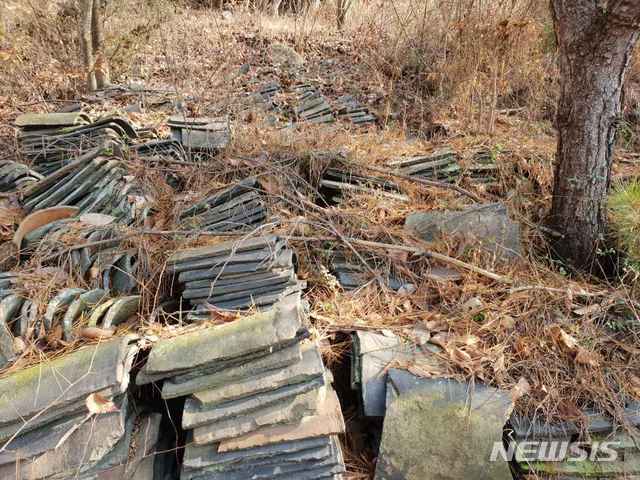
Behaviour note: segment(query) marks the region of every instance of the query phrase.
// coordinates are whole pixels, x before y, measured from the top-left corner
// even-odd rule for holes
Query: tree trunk
[[[337,24],[338,29],[341,30],[346,22],[346,19],[352,0],[336,0],[336,6],[337,14],[336,18]]]
[[[558,46],[561,87],[557,118],[558,139],[551,220],[553,228],[565,236],[554,244],[554,249],[559,256],[580,268],[592,268],[597,250],[606,234],[606,201],[611,179],[612,152],[614,144],[617,124],[621,111],[621,101],[624,78],[629,65],[633,48],[638,38],[638,22],[640,18],[640,0],[622,0],[608,10],[604,3],[591,0],[551,0]]]
[[[93,0],[81,0],[80,4],[81,10],[80,41],[84,66],[86,77],[86,83],[88,91],[93,91],[97,89],[97,83],[94,66],[95,62],[93,52],[92,25],[92,20]]]
[[[101,19],[101,6],[102,0],[93,0],[92,13],[92,41],[93,53],[95,60],[95,73],[97,84],[97,88],[101,89],[110,85],[110,77],[108,61],[107,61],[104,49],[104,44],[103,25]]]

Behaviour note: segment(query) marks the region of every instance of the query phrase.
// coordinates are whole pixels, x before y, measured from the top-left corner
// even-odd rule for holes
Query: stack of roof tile
[[[156,140],[152,140],[131,146],[131,151],[139,158],[148,161],[160,161],[164,160],[179,161],[186,161],[186,154],[181,143],[172,139],[158,139]]]
[[[21,129],[18,137],[22,155],[30,160],[35,170],[44,174],[52,173],[85,152],[114,142],[121,143],[136,137],[136,130],[126,119],[119,117],[109,117],[98,120],[92,123],[87,115],[82,113],[54,113],[52,114],[23,114],[16,119],[16,125]]]
[[[298,103],[295,109],[296,118],[300,121],[307,121],[313,123],[331,123],[335,121],[331,106],[323,95],[314,87],[307,84],[295,86],[294,91],[298,97]]]
[[[169,118],[168,123],[171,130],[171,138],[179,143],[188,151],[217,151],[223,149],[229,144],[231,137],[230,123],[228,118],[187,117],[177,115]]]
[[[92,286],[122,294],[130,294],[138,289],[137,274],[139,265],[138,250],[134,248],[124,248],[121,242],[119,229],[113,217],[97,214],[87,214],[52,221],[39,226],[25,233],[21,243],[22,253],[31,254],[39,250],[47,252],[54,261],[58,261],[60,255],[67,253],[69,239],[76,237],[76,243],[89,244],[85,247],[73,249],[68,256],[70,269],[72,273],[84,279]],[[102,222],[102,225],[95,225]]]
[[[129,175],[122,158],[104,155],[100,149],[95,149],[81,156],[25,190],[23,208],[28,212],[61,205],[78,207],[80,213],[92,212],[112,215],[119,223],[131,224],[140,221],[150,214],[151,207],[145,198],[141,185]]]
[[[255,178],[247,178],[236,184],[215,193],[192,205],[181,213],[180,218],[182,225],[188,228],[195,228],[213,232],[225,232],[252,229],[263,223],[267,216],[267,211],[261,186]]]
[[[278,94],[282,92],[281,84],[277,81],[273,81],[261,85],[259,89],[254,93],[252,97],[256,102],[264,105],[266,110],[273,110],[277,108],[273,98]]]
[[[209,319],[211,306],[225,310],[242,310],[252,308],[267,309],[277,302],[284,296],[303,289],[305,284],[296,278],[293,260],[293,252],[287,247],[286,242],[276,236],[267,236],[225,242],[214,245],[178,251],[168,259],[168,271],[178,275],[178,283],[183,288],[182,301],[196,308],[186,318],[193,321]]]
[[[456,153],[452,150],[447,148],[423,155],[404,157],[391,161],[388,165],[393,168],[399,173],[403,175],[421,177],[433,180],[452,182],[456,180],[461,174],[461,168],[458,162]]]
[[[354,97],[350,95],[345,95],[336,99],[336,112],[338,117],[347,119],[356,126],[360,126],[376,124],[377,118],[371,113],[367,107],[363,105]]]
[[[344,425],[338,401],[316,345],[302,340],[309,335],[304,325],[306,321],[299,295],[291,295],[280,302],[270,311],[157,342],[136,382],[141,383],[163,380],[162,395],[165,399],[187,396],[181,424],[188,433],[181,479],[307,479],[338,478],[344,471],[344,463],[336,435],[344,431]]]
[[[0,193],[7,192],[11,192],[23,189],[44,178],[42,175],[29,168],[28,166],[21,163],[7,160],[8,161],[0,161]]]
[[[30,298],[17,287],[20,282],[17,277],[8,279],[14,282],[14,289],[0,300],[0,369],[15,360],[13,346],[15,338],[42,338],[49,334],[54,335],[59,328],[65,341],[70,341],[75,337],[74,330],[85,327],[99,327],[105,330],[113,328],[126,321],[138,311],[141,296],[111,297],[108,291],[101,289],[66,288],[57,292],[46,305],[40,305],[38,300]],[[7,278],[0,278],[0,282],[4,282]]]
[[[513,449],[515,453],[515,460],[522,471],[540,478],[555,476],[568,480],[588,478],[637,478],[640,474],[640,450],[635,439],[609,417],[594,411],[587,411],[582,414],[587,426],[583,428],[574,422],[549,423],[513,414],[510,421],[511,426],[509,450]],[[640,402],[635,401],[628,404],[623,415],[627,426],[640,426]]]
[[[491,150],[485,149],[480,149],[473,156],[473,162],[466,170],[466,174],[473,182],[487,184],[491,184],[497,182],[499,175],[499,169],[495,162],[495,155]]]
[[[0,479],[62,480],[72,478],[82,480],[132,479],[139,480],[154,480],[154,460],[161,415],[141,412],[130,405],[126,395],[131,365],[138,350],[136,337],[128,336],[84,347],[72,353],[32,367],[18,371],[0,379],[0,441],[3,446],[0,456]]]
[[[392,182],[375,177],[362,176],[349,171],[346,171],[335,168],[328,168],[324,173],[320,181],[320,190],[327,202],[335,204],[340,202],[342,198],[343,192],[364,192],[377,193],[389,198],[402,201],[408,201],[408,197],[401,193],[399,186]]]
[[[331,263],[330,270],[336,277],[341,286],[346,290],[353,290],[359,288],[376,279],[372,276],[372,271],[376,273],[380,272],[380,277],[390,289],[397,291],[403,287],[408,288],[416,288],[411,284],[403,280],[393,273],[387,268],[379,269],[377,265],[379,259],[374,256],[369,256],[365,258],[366,266],[360,261],[352,261],[348,259],[344,252],[335,252],[331,259]]]

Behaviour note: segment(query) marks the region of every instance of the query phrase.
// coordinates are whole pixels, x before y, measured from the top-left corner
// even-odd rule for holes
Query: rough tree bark
[[[580,268],[590,269],[594,264],[595,254],[606,233],[606,201],[611,178],[612,153],[618,120],[620,115],[623,83],[640,30],[640,0],[551,0],[555,28],[558,45],[561,91],[557,117],[558,140],[551,219],[553,228],[563,234],[564,238],[555,243],[556,254]]]

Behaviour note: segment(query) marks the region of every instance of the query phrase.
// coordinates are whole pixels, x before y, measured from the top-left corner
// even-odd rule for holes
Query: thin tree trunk
[[[97,89],[97,83],[94,66],[95,62],[93,52],[92,25],[92,20],[93,0],[81,0],[80,4],[81,10],[80,41],[84,66],[86,77],[86,83],[88,91],[93,91]]]
[[[92,25],[92,41],[93,53],[95,60],[95,73],[97,84],[97,88],[101,89],[110,85],[110,77],[108,61],[107,61],[104,49],[104,44],[103,25],[101,19],[101,6],[102,0],[93,0],[91,23]]]
[[[612,154],[615,138],[617,122],[621,111],[621,98],[624,79],[638,35],[638,30],[633,21],[626,22],[592,0],[552,0],[555,27],[558,42],[561,90],[557,119],[558,139],[551,220],[554,229],[564,234],[564,238],[554,245],[557,254],[580,268],[592,268],[598,247],[606,235],[606,201],[611,179]],[[623,0],[635,4],[640,7],[640,0]]]
[[[336,17],[337,25],[338,29],[342,29],[346,21],[346,19],[352,0],[336,0],[336,10],[337,8]]]

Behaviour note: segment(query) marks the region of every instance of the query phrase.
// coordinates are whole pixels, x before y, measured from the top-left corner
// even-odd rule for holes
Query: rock
[[[517,259],[521,254],[520,228],[518,223],[514,222],[508,217],[506,207],[499,203],[490,204],[470,207],[460,212],[419,212],[409,215],[406,220],[405,227],[409,232],[418,236],[426,241],[435,241],[439,236],[460,235],[469,241],[477,241],[486,250],[494,255],[497,260],[508,261]]]
[[[292,48],[282,43],[276,42],[271,45],[270,52],[273,62],[277,64],[286,65],[297,67],[300,67],[304,65],[304,58]]]
[[[494,442],[502,443],[503,427],[510,415],[512,403],[509,393],[477,384],[473,387],[467,384],[450,380],[418,378],[407,372],[391,369],[388,378],[387,393],[388,403],[375,476],[375,480],[456,480],[463,479],[486,480],[512,480],[508,462],[503,461],[491,462],[490,458]]]

